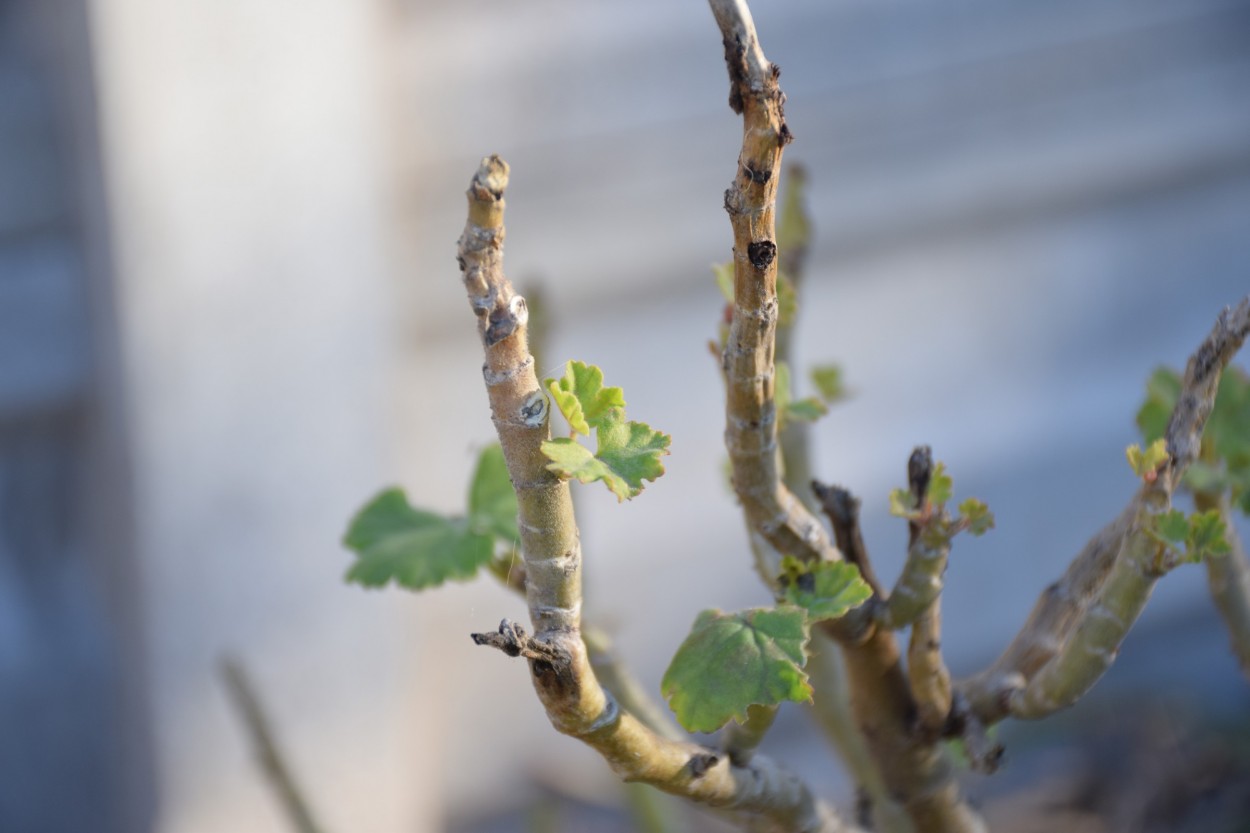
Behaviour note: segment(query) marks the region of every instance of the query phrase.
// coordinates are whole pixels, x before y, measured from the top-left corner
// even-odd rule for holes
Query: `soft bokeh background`
[[[544,370],[572,356],[601,365],[637,415],[674,435],[667,475],[627,506],[597,488],[578,491],[589,609],[651,689],[699,609],[763,603],[721,473],[719,376],[704,346],[721,312],[708,264],[730,258],[731,233],[720,203],[740,143],[714,24],[703,4],[356,0],[1,0],[0,5],[0,830],[195,833],[285,829],[216,673],[218,658],[233,653],[250,668],[292,762],[328,831],[433,831],[526,817],[536,786],[593,803],[618,801],[606,766],[550,729],[518,663],[472,647],[465,635],[525,614],[521,603],[487,580],[423,595],[345,587],[339,538],[351,513],[381,486],[401,483],[417,505],[459,512],[474,452],[493,436],[479,375],[480,351],[453,260],[467,182],[482,154],[497,151],[510,161],[508,272],[523,289],[541,284],[553,327]],[[1250,6],[1216,0],[952,0],[757,2],[764,51],[781,66],[795,141],[786,156],[809,167],[816,236],[798,347],[803,361],[839,360],[856,395],[818,426],[816,471],[864,495],[866,531],[881,574],[896,573],[906,533],[884,510],[913,444],[927,441],[954,472],[959,493],[983,496],[997,512],[997,531],[956,548],[949,571],[945,644],[956,673],[973,671],[1003,646],[1041,589],[1133,490],[1123,455],[1145,379],[1158,362],[1181,365],[1223,306],[1250,292]],[[1100,692],[1245,714],[1249,701],[1195,567],[1166,578]],[[844,802],[848,788],[796,713],[785,715],[769,745]]]

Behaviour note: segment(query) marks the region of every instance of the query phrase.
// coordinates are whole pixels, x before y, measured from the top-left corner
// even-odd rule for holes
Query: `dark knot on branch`
[[[493,647],[512,657],[521,656],[534,661],[544,662],[557,667],[568,663],[568,658],[563,650],[528,635],[522,626],[503,619],[496,632],[474,633],[470,635],[475,644]]]

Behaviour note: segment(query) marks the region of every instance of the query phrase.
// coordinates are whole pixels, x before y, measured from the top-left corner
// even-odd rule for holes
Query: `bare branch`
[[[834,833],[850,829],[797,778],[762,755],[743,768],[700,746],[663,738],[615,702],[598,682],[581,637],[581,549],[568,485],[547,471],[540,444],[550,437],[547,400],[539,389],[527,343],[527,307],[502,272],[504,194],[509,168],[498,156],[484,159],[468,190],[469,216],[459,245],[459,260],[471,306],[477,315],[486,360],[484,375],[493,417],[517,497],[527,599],[535,635],[505,622],[497,633],[475,635],[474,640],[529,659],[535,689],[554,727],[594,747],[623,780],[646,782],[665,791],[732,812],[741,821],[759,822],[771,830]]]
[[[828,485],[812,480],[811,487],[825,514],[829,518],[837,546],[848,562],[855,564],[864,580],[872,589],[877,599],[884,598],[882,586],[874,571],[863,539],[859,521],[860,500],[840,486]]]
[[[1071,704],[1097,681],[1113,661],[1123,637],[1136,620],[1158,578],[1173,566],[1163,555],[1160,543],[1149,533],[1154,516],[1169,509],[1172,493],[1198,452],[1203,429],[1212,409],[1222,371],[1250,333],[1250,300],[1246,298],[1234,308],[1222,310],[1212,330],[1188,362],[1179,398],[1166,430],[1170,458],[1154,482],[1146,482],[1120,516],[1090,541],[1069,567],[1062,580],[1044,591],[1025,625],[1002,656],[988,669],[960,686],[980,719],[988,725],[1009,715],[1036,719]]]
[[[1204,426],[1213,408],[1222,371],[1250,334],[1250,297],[1246,297],[1234,308],[1225,308],[1220,314],[1211,332],[1188,362],[1179,398],[1168,425],[1166,435],[1171,460],[1168,470],[1170,477],[1169,491],[1179,485],[1181,475],[1198,454]]]
[[[914,450],[908,461],[908,481],[915,508],[921,511],[922,519],[909,521],[909,546],[907,560],[893,589],[884,603],[875,606],[875,620],[879,626],[890,629],[899,629],[912,624],[936,603],[943,587],[943,578],[950,551],[949,535],[941,534],[936,528],[945,522],[943,510],[928,507],[928,488],[935,466],[929,446],[920,446]]]
[[[246,671],[239,661],[228,657],[221,660],[219,669],[233,703],[243,721],[265,775],[271,785],[296,833],[318,833],[322,830],[314,820],[308,803],[295,781],[270,728],[269,721]]]
[[[912,624],[908,654],[908,675],[917,710],[917,721],[921,730],[928,735],[936,738],[946,724],[952,703],[951,677],[941,655],[941,622],[940,599],[935,599],[928,609]]]
[[[733,467],[733,483],[751,526],[760,532],[775,551],[809,560],[840,557],[815,518],[782,482],[777,457],[778,442],[774,396],[774,348],[778,314],[775,203],[783,149],[791,138],[783,113],[784,96],[777,83],[779,72],[763,58],[746,3],[711,2],[724,38],[732,88],[731,103],[744,117],[744,135],[737,175],[724,197],[734,231],[734,265],[735,283],[733,317],[723,359],[727,392],[726,444]]]

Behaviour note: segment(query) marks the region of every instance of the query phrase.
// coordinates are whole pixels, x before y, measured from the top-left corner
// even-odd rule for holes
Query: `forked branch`
[[[800,780],[760,754],[741,767],[706,747],[662,737],[612,699],[598,682],[581,635],[581,551],[568,483],[550,473],[540,445],[550,437],[547,400],[541,392],[527,347],[527,309],[524,299],[515,294],[502,269],[504,193],[508,182],[508,166],[498,157],[485,158],[468,189],[468,221],[460,241],[458,258],[471,306],[477,315],[485,357],[484,375],[494,421],[517,498],[527,600],[535,634],[505,622],[495,633],[475,635],[474,640],[528,659],[535,687],[554,728],[594,747],[623,780],[644,782],[676,795],[729,811],[736,818],[761,830],[831,832],[852,830]]]

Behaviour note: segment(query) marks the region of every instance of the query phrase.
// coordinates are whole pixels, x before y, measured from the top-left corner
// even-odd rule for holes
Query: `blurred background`
[[[351,513],[385,485],[402,484],[416,505],[458,513],[476,450],[494,437],[480,378],[480,349],[454,261],[466,186],[481,155],[497,151],[510,162],[507,270],[523,291],[540,287],[551,326],[544,371],[572,357],[595,363],[628,392],[630,413],[674,435],[667,475],[623,507],[603,489],[578,490],[589,611],[651,691],[698,611],[764,603],[722,475],[720,378],[706,348],[722,308],[708,265],[730,259],[731,235],[720,197],[732,176],[742,127],[729,109],[719,36],[704,4],[355,0],[0,0],[0,830],[193,833],[287,829],[216,669],[226,654],[247,665],[289,760],[327,831],[625,830],[619,789],[593,754],[551,731],[519,663],[473,647],[466,634],[526,615],[522,602],[486,579],[425,594],[346,587],[340,538]],[[897,574],[906,532],[885,510],[914,444],[929,443],[955,476],[957,494],[977,494],[996,510],[998,529],[952,553],[945,607],[947,656],[957,674],[975,671],[1005,645],[1040,591],[1134,490],[1123,452],[1151,368],[1184,363],[1222,307],[1250,292],[1250,5],[1222,0],[841,0],[757,2],[753,8],[766,54],[781,66],[794,142],[785,157],[807,166],[816,234],[800,321],[799,362],[840,361],[854,394],[815,429],[816,472],[861,494],[868,542],[883,577]],[[1203,759],[1207,737],[1245,728],[1250,701],[1197,567],[1163,580],[1114,670],[1087,700],[1054,724],[1003,728],[1011,761],[1004,775],[969,785],[990,808],[1058,779]],[[847,807],[850,788],[797,709],[785,711],[767,747]],[[1087,797],[1091,829],[1135,829]]]

